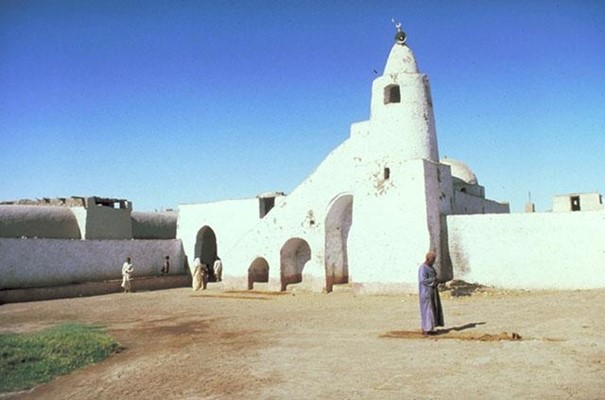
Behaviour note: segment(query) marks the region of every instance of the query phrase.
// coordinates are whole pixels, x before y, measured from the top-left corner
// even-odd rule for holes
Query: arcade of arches
[[[352,223],[352,215],[353,195],[345,194],[336,198],[331,204],[325,220],[325,265],[326,291],[331,293],[334,285],[349,283],[347,240]],[[303,270],[306,264],[311,258],[311,248],[305,239],[295,237],[287,240],[282,247],[280,253],[280,280],[281,290],[285,291],[288,285],[302,282]],[[205,226],[197,232],[195,251],[195,257],[199,257],[202,263],[212,266],[218,255],[216,236],[213,230],[209,226]],[[250,265],[248,269],[248,289],[252,290],[255,282],[269,282],[269,264],[265,258],[257,257]],[[209,281],[215,281],[213,271],[209,267]]]

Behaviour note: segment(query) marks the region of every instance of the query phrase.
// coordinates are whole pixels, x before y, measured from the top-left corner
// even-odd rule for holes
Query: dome
[[[476,176],[470,168],[464,163],[455,159],[447,158],[440,159],[440,163],[450,166],[452,176],[462,180],[466,183],[472,185],[477,185],[478,181]]]

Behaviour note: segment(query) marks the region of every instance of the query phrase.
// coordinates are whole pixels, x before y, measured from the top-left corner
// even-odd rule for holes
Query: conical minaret
[[[387,60],[383,75],[374,80],[372,88],[371,113],[370,117],[374,139],[388,144],[387,149],[397,152],[393,156],[399,160],[418,159],[426,159],[437,163],[439,159],[433,109],[428,78],[419,72],[413,52],[406,44],[406,35],[398,25],[394,43]]]
[[[434,119],[428,79],[420,73],[413,53],[406,43],[406,36],[398,24],[395,40],[386,63],[383,75],[376,78],[372,85],[371,108],[370,120],[352,125],[351,137],[357,140],[359,152],[355,159],[358,179],[353,192],[352,223],[348,237],[348,263],[351,280],[364,282],[364,288],[370,288],[373,282],[403,282],[416,283],[417,266],[429,249],[438,254],[436,266],[441,278],[449,276],[447,255],[442,248],[442,209],[451,204],[446,194],[447,168],[439,163],[439,158]],[[377,284],[378,289],[383,291],[385,285]]]

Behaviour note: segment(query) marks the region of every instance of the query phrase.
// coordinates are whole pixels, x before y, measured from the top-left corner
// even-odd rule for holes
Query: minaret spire
[[[407,35],[402,29],[401,24],[393,19],[396,30],[395,41],[388,56],[383,75],[376,78],[373,83],[370,118],[380,133],[381,143],[388,143],[388,151],[394,154],[394,158],[400,160],[423,159],[435,162],[439,162],[434,118],[428,78],[419,71],[413,52],[407,43]]]
[[[418,73],[417,65],[413,54],[411,50],[407,45],[407,34],[402,29],[402,24],[392,19],[396,29],[395,42],[392,48],[384,70],[384,74],[411,73]]]

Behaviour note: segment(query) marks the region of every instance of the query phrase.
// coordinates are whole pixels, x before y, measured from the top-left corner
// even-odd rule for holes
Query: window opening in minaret
[[[401,96],[400,89],[399,85],[390,85],[384,88],[384,104],[396,103],[400,103],[401,99]]]

